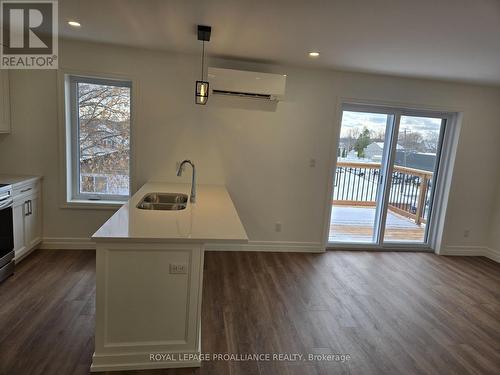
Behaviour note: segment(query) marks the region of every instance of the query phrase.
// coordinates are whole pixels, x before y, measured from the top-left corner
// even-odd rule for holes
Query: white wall
[[[257,102],[211,97],[207,106],[195,106],[193,96],[194,83],[199,73],[199,56],[194,56],[87,43],[63,41],[60,47],[62,69],[121,74],[133,77],[139,83],[135,90],[138,100],[134,133],[135,161],[134,179],[136,187],[151,179],[179,181],[174,172],[176,160],[191,158],[196,162],[199,173],[199,183],[221,183],[227,185],[251,240],[321,243],[330,157],[338,125],[336,103],[340,97],[452,108],[464,111],[464,119],[457,157],[444,235],[445,245],[484,246],[488,244],[492,202],[496,194],[494,183],[500,178],[497,163],[500,158],[500,149],[497,143],[500,136],[500,90],[495,88],[373,75],[232,62],[223,60],[212,61],[219,66],[248,68],[288,74],[286,99],[275,107]],[[111,215],[112,211],[60,208],[59,173],[58,164],[57,73],[52,71],[13,71],[11,75],[13,134],[0,137],[0,173],[40,174],[44,176],[44,236],[52,238],[88,237]],[[283,222],[283,231],[277,234],[273,228],[276,221]],[[317,158],[316,168],[309,168],[309,158]],[[464,228],[471,231],[468,238],[463,237]],[[189,181],[189,172],[183,179]]]
[[[490,232],[489,246],[490,252],[495,252],[497,257],[500,257],[500,179],[498,182],[498,187],[496,193],[496,198],[495,203],[493,206],[493,211],[491,223]]]

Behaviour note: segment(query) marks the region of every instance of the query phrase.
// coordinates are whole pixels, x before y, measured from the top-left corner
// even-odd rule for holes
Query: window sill
[[[62,208],[75,209],[83,209],[106,210],[115,210],[119,209],[122,205],[126,203],[126,201],[121,202],[117,201],[112,201],[100,200],[96,201],[86,200],[72,200],[66,202],[62,204]]]

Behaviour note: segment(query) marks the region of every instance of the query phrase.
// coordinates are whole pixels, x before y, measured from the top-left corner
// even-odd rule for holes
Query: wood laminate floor
[[[108,374],[166,374],[171,375],[204,374],[285,374],[298,375],[347,373],[358,374],[498,374],[500,367],[500,264],[481,257],[443,257],[422,253],[331,252],[319,254],[228,252],[207,252],[205,258],[202,324],[202,349],[204,353],[251,353],[350,354],[348,362],[314,361],[227,362],[221,361],[204,362],[202,368],[135,372],[114,372]],[[16,275],[0,285],[0,375],[46,375],[87,374],[93,351],[95,281],[95,253],[91,251],[51,251],[36,251],[18,266]]]

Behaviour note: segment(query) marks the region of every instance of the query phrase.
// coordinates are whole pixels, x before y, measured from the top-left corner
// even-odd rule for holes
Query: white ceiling
[[[213,56],[347,70],[494,84],[500,84],[500,0],[243,0],[59,0],[60,32],[63,37],[182,52],[200,52],[200,44],[196,36],[196,24],[212,25],[212,40],[206,45],[208,53]],[[70,19],[77,19],[83,26],[79,29],[70,28],[65,22]],[[321,51],[321,57],[314,59],[309,58],[306,53],[313,50]]]

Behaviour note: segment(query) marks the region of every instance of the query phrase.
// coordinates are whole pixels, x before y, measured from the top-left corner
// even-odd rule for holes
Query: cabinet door
[[[26,249],[25,234],[25,215],[27,211],[25,202],[21,201],[14,204],[13,209],[14,233],[14,248],[16,257],[23,253]]]
[[[9,81],[9,72],[5,70],[0,70],[0,133],[10,133],[11,129],[10,120],[10,104]]]
[[[41,238],[41,221],[40,204],[40,200],[38,195],[34,195],[28,198],[28,214],[25,218],[26,245],[30,248],[36,245],[40,242]]]

